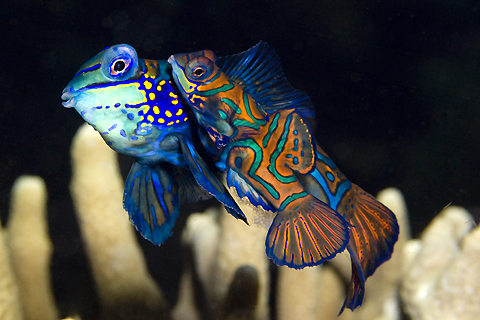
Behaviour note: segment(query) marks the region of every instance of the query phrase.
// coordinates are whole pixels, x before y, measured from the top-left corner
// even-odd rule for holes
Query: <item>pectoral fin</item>
[[[174,224],[178,216],[179,206],[177,190],[173,177],[159,165],[152,166],[139,164],[135,162],[132,167],[126,180],[123,200],[124,208],[128,212],[130,220],[143,237],[158,245],[162,244],[171,235]]]
[[[266,255],[278,265],[285,265],[292,268],[299,269],[309,266],[315,266],[333,258],[338,253],[342,252],[345,248],[349,240],[349,226],[343,217],[324,203],[305,192],[291,196],[285,200],[288,201],[293,198],[285,208],[280,208],[268,232],[266,240]]]

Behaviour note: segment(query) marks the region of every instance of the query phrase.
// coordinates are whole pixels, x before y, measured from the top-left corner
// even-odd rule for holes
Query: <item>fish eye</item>
[[[189,79],[195,81],[200,81],[205,80],[209,78],[213,72],[214,66],[213,62],[209,59],[202,56],[192,60],[186,67],[186,74]]]
[[[139,63],[137,55],[134,49],[130,46],[125,44],[116,45],[105,50],[101,59],[101,70],[103,75],[111,81],[119,81],[127,79],[132,77],[137,71]]]
[[[117,60],[114,64],[114,71],[118,72],[122,72],[125,68],[126,66],[125,61],[121,60]]]
[[[131,62],[131,60],[127,58],[116,58],[111,62],[110,67],[110,75],[113,77],[117,77],[125,73],[129,69]]]
[[[198,66],[198,67],[193,68],[191,72],[192,77],[199,77],[203,75],[206,71],[206,68],[202,66]]]

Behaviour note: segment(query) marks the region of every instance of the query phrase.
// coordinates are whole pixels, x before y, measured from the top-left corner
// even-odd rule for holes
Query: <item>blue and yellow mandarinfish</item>
[[[198,184],[224,204],[226,208],[232,215],[245,221],[246,218],[223,185],[203,160],[194,144],[192,128],[188,119],[187,109],[183,108],[176,90],[172,85],[170,67],[167,61],[139,59],[135,50],[129,45],[122,44],[106,48],[84,64],[64,90],[62,96],[64,107],[73,108],[91,125],[98,131],[109,146],[117,152],[134,157],[135,161],[126,180],[124,195],[124,208],[128,211],[130,219],[144,237],[158,245],[171,235],[172,229],[178,214],[180,202],[191,202],[210,197],[207,193],[194,182],[190,173],[179,168],[189,168]]]
[[[353,310],[362,304],[364,293],[365,279],[371,275],[380,264],[389,259],[398,236],[399,228],[394,214],[373,197],[351,182],[344,176],[311,136],[311,130],[301,113],[305,105],[305,97],[292,88],[285,79],[276,55],[263,41],[250,50],[230,57],[217,59],[212,51],[207,50],[186,54],[175,54],[168,59],[172,66],[174,79],[186,101],[191,106],[198,121],[207,131],[221,152],[219,166],[227,171],[227,186],[236,188],[239,195],[276,212],[266,238],[266,254],[277,264],[299,269],[320,264],[346,249],[350,252],[352,264],[352,276],[341,312],[346,308]],[[272,95],[276,100],[272,105]]]

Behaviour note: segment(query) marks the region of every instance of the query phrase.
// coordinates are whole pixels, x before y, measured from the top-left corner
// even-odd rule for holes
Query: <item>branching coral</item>
[[[58,318],[50,283],[50,262],[53,249],[48,233],[48,229],[46,217],[46,209],[47,193],[44,181],[40,177],[24,176],[17,179],[13,187],[11,213],[8,225],[8,241],[10,249],[10,256],[18,282],[25,320],[54,320]]]
[[[18,285],[9,257],[9,249],[6,242],[6,232],[0,225],[0,319],[9,320],[14,320],[23,319],[23,315],[19,293]]]
[[[122,206],[123,183],[116,160],[116,154],[108,148],[98,134],[89,126],[85,124],[79,129],[72,145],[72,159],[73,175],[71,185],[72,194],[84,242],[98,290],[105,312],[103,319],[151,319],[155,317],[161,320],[166,311],[166,304],[160,289],[153,280],[147,270],[145,260],[138,244],[135,238],[134,231],[128,220],[128,216]]]
[[[413,240],[407,244],[405,254],[410,265],[404,278],[401,293],[407,311],[413,320],[422,319],[477,319],[480,312],[480,283],[476,280],[480,269],[480,227],[471,231],[474,225],[473,217],[463,208],[455,207],[449,207],[439,214],[425,230],[420,240]]]

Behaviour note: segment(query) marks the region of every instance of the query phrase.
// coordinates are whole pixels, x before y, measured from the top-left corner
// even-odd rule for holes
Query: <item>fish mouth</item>
[[[168,63],[172,64],[175,63],[175,59],[174,55],[172,55],[168,58],[167,62],[168,60]]]
[[[71,108],[75,106],[75,99],[74,99],[79,93],[80,92],[70,91],[72,90],[67,88],[64,89],[60,98],[65,101],[61,104],[66,108]]]

